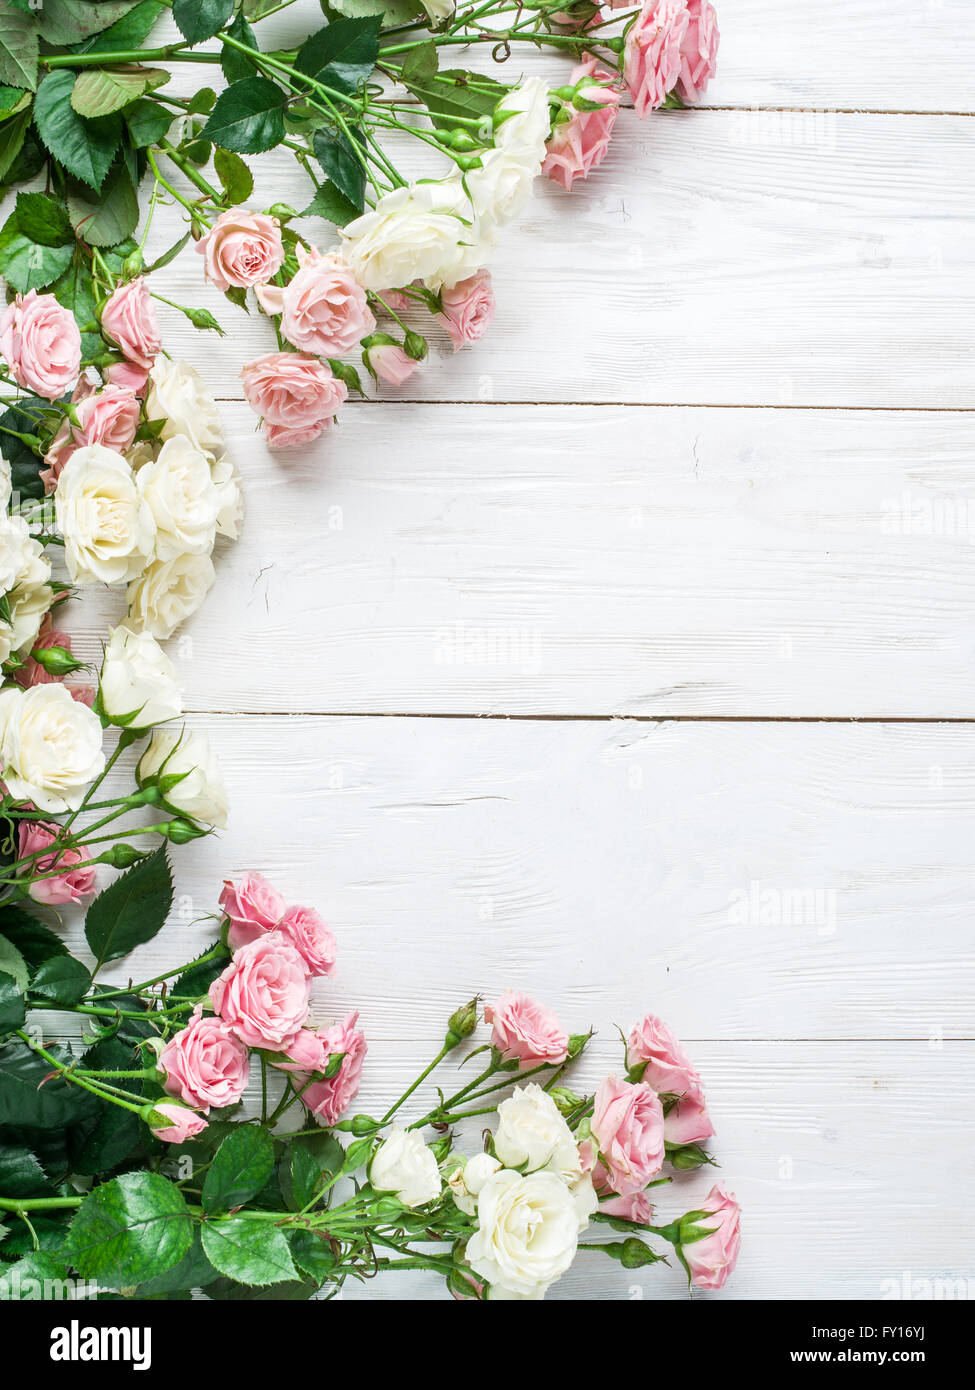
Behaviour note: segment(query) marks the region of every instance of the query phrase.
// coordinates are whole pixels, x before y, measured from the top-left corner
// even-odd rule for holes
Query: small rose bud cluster
[[[247,1085],[252,1051],[289,1076],[309,1114],[321,1125],[334,1125],[358,1092],[367,1044],[353,1012],[333,1027],[317,1029],[307,1024],[313,979],[333,973],[337,951],[332,933],[314,908],[287,905],[280,893],[260,874],[248,873],[237,883],[226,881],[220,896],[225,937],[234,957],[209,989],[209,1014],[199,1004],[188,1026],[167,1042],[158,1059],[165,1091],[190,1110],[199,1133],[211,1108],[222,1109],[239,1101]],[[157,1134],[166,1139],[171,1125],[152,1124]]]

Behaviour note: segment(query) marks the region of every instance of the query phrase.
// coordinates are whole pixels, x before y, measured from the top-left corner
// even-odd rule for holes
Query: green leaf
[[[234,0],[173,0],[172,9],[173,17],[185,39],[192,45],[198,44],[218,33],[226,24],[234,11]]]
[[[48,247],[55,247],[74,243],[74,237],[71,225],[62,203],[51,195],[38,192],[19,193],[16,202],[16,220],[19,230],[32,241]]]
[[[344,132],[324,129],[316,132],[313,138],[314,152],[326,176],[350,202],[358,214],[364,209],[365,175],[364,162]]]
[[[216,148],[214,155],[214,168],[230,205],[238,205],[247,201],[253,192],[254,180],[251,171],[240,156],[224,148]]]
[[[165,7],[156,0],[142,0],[123,16],[100,33],[78,45],[76,51],[83,53],[112,52],[128,51],[140,47]]]
[[[296,1229],[289,1234],[289,1245],[294,1262],[299,1269],[319,1285],[333,1275],[336,1267],[336,1257],[327,1238],[309,1229]]]
[[[218,1273],[210,1263],[203,1251],[199,1230],[194,1231],[192,1245],[181,1261],[166,1272],[139,1286],[139,1299],[151,1298],[168,1293],[206,1287],[218,1278]]]
[[[255,153],[274,148],[284,137],[284,93],[265,77],[254,76],[235,82],[220,95],[208,120],[201,133],[204,137],[225,148],[240,153]]]
[[[21,992],[27,989],[29,976],[27,964],[22,954],[6,936],[0,936],[0,972],[12,977]]]
[[[87,69],[79,73],[71,93],[71,106],[81,117],[94,118],[106,116],[132,104],[148,89],[154,89],[168,79],[168,75],[157,69],[142,68],[129,70],[107,70]]]
[[[250,57],[228,44],[223,44],[220,61],[224,76],[228,84],[256,74],[257,70],[253,61]],[[236,16],[226,32],[228,36],[253,49],[259,49],[257,37],[241,11]]]
[[[31,118],[30,111],[25,111],[5,121],[0,126],[0,184],[14,164],[24,145]]]
[[[379,14],[383,19],[385,26],[393,26],[403,24],[424,12],[419,0],[329,0],[328,10],[350,17],[358,17]]]
[[[35,289],[45,288],[62,275],[71,261],[74,249],[70,246],[51,247],[39,244],[20,231],[15,210],[8,219],[0,233],[0,271],[14,289],[22,293]]]
[[[437,73],[439,64],[438,51],[436,42],[432,39],[409,50],[402,65],[402,79],[405,84],[428,81]]]
[[[130,235],[138,223],[139,215],[138,196],[128,168],[123,162],[118,162],[106,181],[99,197],[93,201],[85,194],[69,193],[67,201],[69,216],[78,235],[90,245],[100,247],[113,246]]]
[[[337,90],[354,93],[361,82],[368,80],[376,63],[379,47],[379,33],[382,21],[381,16],[368,16],[360,18],[344,18],[331,23],[308,38],[298,51],[295,61],[297,70]]]
[[[279,1172],[279,1181],[286,1204],[290,1210],[299,1211],[310,1205],[317,1196],[327,1177],[311,1149],[298,1142],[288,1143],[286,1159],[281,1165]]]
[[[164,1273],[182,1260],[193,1240],[193,1223],[181,1194],[171,1182],[154,1172],[130,1172],[96,1188],[83,1202],[72,1222],[63,1254],[82,1276],[118,1287],[136,1285]]]
[[[32,90],[36,88],[39,45],[38,36],[33,17],[15,9],[10,5],[4,5],[0,11],[0,81]]]
[[[110,1171],[125,1160],[141,1142],[145,1133],[141,1120],[135,1113],[107,1103],[82,1142],[74,1148],[72,1166],[74,1172],[82,1176],[92,1176]]]
[[[20,185],[35,177],[44,167],[48,156],[31,123],[27,128],[23,140],[2,176],[8,185]],[[31,112],[25,112],[16,118],[17,121],[30,117]],[[8,131],[13,122],[7,122],[2,129]]]
[[[135,0],[42,0],[37,9],[37,26],[42,38],[52,45],[61,46],[75,45],[114,24],[134,8]]]
[[[165,137],[177,113],[167,111],[155,101],[141,97],[125,110],[123,117],[133,144],[138,149],[156,144]]]
[[[36,973],[30,990],[33,994],[55,1003],[71,1006],[79,1002],[84,996],[91,983],[91,977],[86,967],[79,961],[68,955],[55,957],[43,964]]]
[[[119,145],[121,130],[120,118],[115,114],[95,120],[85,120],[71,107],[70,96],[75,80],[75,73],[65,69],[57,69],[46,76],[39,86],[34,107],[35,124],[45,146],[67,170],[97,191],[104,181]]]
[[[271,1223],[242,1216],[234,1216],[223,1220],[206,1224],[202,1233],[203,1248],[212,1265],[221,1273],[242,1284],[264,1286],[298,1278],[284,1234]]]
[[[5,1292],[3,1297],[24,1300],[59,1300],[70,1297],[69,1270],[52,1254],[31,1250],[15,1263],[3,1269],[2,1278]],[[55,1291],[58,1284],[63,1286],[61,1290]]]
[[[426,106],[432,120],[438,128],[453,128],[457,117],[476,118],[492,114],[498,101],[510,88],[492,78],[460,69],[447,69],[425,80],[410,80],[406,86]]]
[[[97,962],[93,975],[102,964],[125,955],[136,946],[152,939],[164,925],[172,904],[172,876],[164,847],[132,867],[96,898],[88,909],[85,924],[85,936]]]
[[[29,970],[34,971],[47,960],[57,956],[67,956],[67,948],[60,938],[27,913],[12,905],[0,909],[0,931],[17,949],[26,962]]]
[[[49,1218],[35,1214],[31,1217],[32,1231],[20,1222],[4,1243],[3,1250],[4,1257],[9,1260],[26,1257],[40,1253],[60,1262],[60,1252],[66,1233],[65,1213],[59,1212]],[[35,1249],[34,1238],[36,1234],[37,1248]]]
[[[51,1192],[51,1185],[36,1155],[24,1145],[2,1145],[0,1149],[0,1194],[7,1198],[23,1198],[46,1195]]]
[[[300,212],[301,217],[320,216],[339,228],[359,216],[359,209],[328,180],[318,187],[310,204]]]
[[[7,974],[0,974],[0,1035],[23,1027],[26,1017],[26,998],[16,982]]]
[[[202,1194],[202,1206],[206,1212],[220,1212],[241,1206],[262,1189],[270,1177],[274,1167],[273,1141],[266,1130],[248,1125],[238,1125],[224,1140],[217,1151],[205,1176]]]
[[[91,1093],[78,1086],[68,1084],[59,1076],[51,1076],[52,1066],[21,1041],[13,1041],[0,1047],[0,1126],[7,1125],[15,1126],[19,1132],[26,1128],[44,1130],[61,1129],[80,1122],[97,1111],[98,1102]],[[63,1064],[73,1061],[73,1054],[66,1048],[53,1043],[47,1050]]]

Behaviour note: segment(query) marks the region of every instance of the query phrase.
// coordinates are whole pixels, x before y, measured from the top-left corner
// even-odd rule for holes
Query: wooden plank
[[[490,336],[471,351],[443,356],[444,340],[436,334],[431,362],[394,396],[446,400],[579,401],[952,408],[972,406],[973,213],[975,209],[975,123],[964,117],[795,114],[703,111],[669,113],[645,124],[626,111],[605,166],[570,196],[545,180],[519,225],[508,229],[493,267],[499,310]],[[210,308],[231,331],[225,339],[203,338],[172,310],[164,310],[167,350],[203,363],[218,394],[240,398],[239,370],[249,355],[274,348],[270,324],[242,329],[240,314],[202,281],[201,261],[189,252],[167,271],[167,298]],[[281,200],[305,207],[310,186],[286,151],[259,159],[256,204]],[[183,221],[167,208],[154,226],[152,246],[161,249],[179,236]],[[405,169],[431,175],[439,167],[409,150],[401,156]],[[328,245],[332,228],[318,221],[307,234]]]
[[[217,586],[175,642],[193,709],[256,711],[965,717],[973,715],[975,479],[970,418],[965,414],[495,406],[349,405],[340,431],[295,457],[268,457],[246,405],[225,406],[234,454],[243,470],[249,512],[242,539],[219,554]],[[122,596],[103,590],[72,606],[83,655],[96,658],[106,625],[122,612]]]
[[[340,944],[339,974],[321,993],[331,1007],[361,1007],[370,1035],[407,1042],[432,1037],[461,1000],[514,986],[544,996],[575,1026],[626,1026],[652,1004],[682,1036],[715,1039],[912,1039],[920,1050],[928,1039],[973,1037],[972,873],[969,829],[975,796],[972,730],[963,726],[490,721],[211,716],[192,720],[209,731],[225,767],[233,807],[230,834],[183,848],[175,856],[179,897],[171,927],[132,956],[121,973],[145,979],[199,951],[210,938],[220,879],[251,869],[266,872],[289,898],[316,905],[333,925]]]

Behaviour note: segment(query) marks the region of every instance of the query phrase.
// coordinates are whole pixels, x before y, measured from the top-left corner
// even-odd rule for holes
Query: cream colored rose
[[[465,253],[462,243],[477,239],[471,225],[474,213],[460,185],[454,179],[435,182],[424,182],[397,189],[379,199],[375,208],[342,228],[343,245],[342,253],[358,282],[366,289],[375,291],[407,285],[418,278],[432,283],[454,283]]]
[[[4,783],[13,799],[33,802],[41,811],[55,814],[77,809],[89,784],[102,772],[105,762],[102,746],[102,729],[98,718],[88,707],[74,700],[65,686],[54,682],[23,689],[11,686],[0,692],[0,764]]]
[[[144,464],[137,475],[138,488],[155,521],[156,530],[154,558],[161,561],[173,560],[185,555],[208,555],[214,546],[220,503],[218,491],[212,480],[210,459],[184,435],[173,435],[166,440],[155,459]]]
[[[371,1184],[378,1191],[392,1192],[406,1206],[412,1208],[434,1201],[441,1194],[441,1178],[436,1158],[416,1131],[408,1131],[394,1125],[387,1138],[379,1147],[371,1163],[369,1173]]]
[[[184,434],[200,450],[216,458],[223,454],[225,447],[225,433],[215,401],[198,372],[186,362],[167,359],[159,356],[150,372],[150,383],[146,401],[146,412],[149,420],[163,420],[160,437],[164,440]]]
[[[178,812],[202,823],[220,828],[226,828],[228,817],[228,797],[219,764],[205,735],[183,731],[156,729],[138,765],[137,776],[140,787],[155,781],[177,777],[181,779],[165,787],[164,802]]]
[[[179,624],[199,608],[215,579],[215,571],[209,555],[183,555],[168,561],[155,561],[130,585],[127,594],[130,626],[139,631],[147,631],[160,640],[170,637]]]
[[[81,447],[71,455],[60,474],[55,495],[56,520],[64,541],[65,560],[72,581],[79,584],[101,582],[113,584],[129,581],[142,571],[152,550],[155,528],[153,516],[140,494],[131,467],[120,454],[95,444]]]
[[[430,19],[435,23],[448,19],[455,13],[455,0],[423,0],[423,6]]]
[[[496,1289],[518,1298],[539,1298],[571,1265],[578,1247],[578,1225],[575,1206],[570,1190],[554,1172],[536,1172],[523,1176],[507,1168],[491,1176],[481,1189],[477,1204],[478,1228],[467,1244],[467,1259],[472,1270],[490,1284],[493,1297]]]
[[[28,524],[23,517],[0,514],[0,593],[6,597],[7,614],[0,618],[0,661],[6,661],[10,655],[33,641],[54,598],[54,593],[48,582],[51,575],[51,566],[41,543],[30,535]]]
[[[474,1196],[467,1187],[464,1174],[465,1170],[465,1161],[461,1158],[447,1176],[447,1187],[456,1206],[467,1215],[472,1216],[476,1214],[476,1201]]]
[[[465,1167],[465,1184],[470,1192],[476,1197],[487,1180],[501,1169],[501,1163],[490,1154],[483,1152],[469,1159]]]
[[[0,457],[0,509],[6,509],[10,502],[12,495],[12,479],[10,462],[5,458]]]
[[[100,706],[109,719],[136,728],[143,728],[179,717],[182,712],[181,692],[172,663],[149,632],[135,633],[122,624],[111,631],[102,664],[99,688]]]
[[[216,530],[218,535],[234,540],[238,538],[244,511],[244,505],[239,471],[234,463],[225,456],[213,463],[211,472],[212,480],[218,495],[218,512],[216,522]]]
[[[557,1163],[569,1164],[578,1158],[577,1146],[571,1132],[551,1096],[534,1082],[522,1087],[515,1087],[513,1094],[498,1105],[499,1124],[494,1139],[495,1153],[504,1166],[514,1168],[527,1167],[528,1172],[543,1168],[555,1159]]]
[[[483,153],[481,167],[471,169],[466,178],[466,187],[478,218],[478,225],[482,234],[487,235],[515,219],[530,200],[534,180],[541,166],[524,160],[506,148],[496,148]]]
[[[527,79],[507,93],[497,105],[495,144],[531,164],[540,166],[546,155],[546,145],[551,129],[551,115],[547,85],[538,77]]]

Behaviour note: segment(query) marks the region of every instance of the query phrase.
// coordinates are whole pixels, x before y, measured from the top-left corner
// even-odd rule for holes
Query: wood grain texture
[[[489,336],[473,350],[441,357],[442,336],[434,334],[435,358],[400,390],[399,396],[434,400],[601,401],[724,404],[971,408],[974,403],[970,324],[975,297],[970,223],[975,207],[975,122],[965,117],[706,111],[660,113],[647,123],[622,112],[607,162],[569,196],[545,179],[519,224],[508,229],[492,266],[499,310]],[[239,399],[243,343],[256,354],[274,348],[271,326],[255,316],[249,330],[217,291],[204,285],[199,257],[186,253],[167,272],[167,298],[208,307],[231,332],[222,340],[200,334],[163,305],[167,347],[175,355],[206,356],[209,378],[220,395]],[[286,151],[261,159],[256,200],[307,206],[310,185]],[[417,157],[413,140],[408,151],[393,143],[406,168],[424,176],[438,172],[437,156]],[[153,231],[153,248],[175,241],[183,224],[172,211]],[[316,219],[306,235],[324,245],[334,242],[332,227]]]
[[[268,455],[246,405],[223,407],[245,482],[249,514],[241,541],[221,551],[216,589],[176,643],[190,707],[197,710],[693,715],[967,716],[973,698],[975,484],[970,417],[960,414],[494,406],[352,405],[327,441],[289,457]],[[100,590],[72,611],[83,655],[96,656],[106,624],[121,612],[122,597]],[[274,654],[271,661],[244,660],[244,648]]]
[[[975,806],[971,729],[946,725],[886,725],[561,722],[196,716],[192,725],[208,730],[225,766],[234,814],[228,835],[182,848],[176,859],[179,898],[169,929],[115,972],[145,979],[197,952],[210,937],[220,880],[252,868],[269,874],[289,899],[316,904],[336,930],[341,950],[339,974],[325,995],[360,1009],[371,1038],[431,1041],[456,1006],[479,990],[489,997],[510,986],[544,996],[574,1027],[628,1025],[651,1005],[685,1037],[720,1039],[909,1039],[972,1038],[975,961],[971,940],[972,869],[966,828]]]

